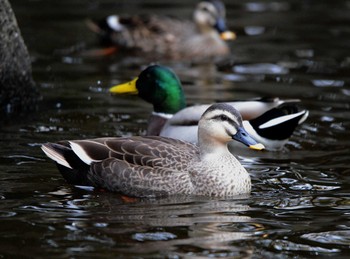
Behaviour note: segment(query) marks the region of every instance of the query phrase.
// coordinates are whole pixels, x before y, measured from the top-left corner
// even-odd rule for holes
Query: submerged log
[[[29,54],[20,32],[14,13],[8,0],[0,0],[0,114],[3,114],[31,110],[35,108],[35,104],[39,96],[38,91],[32,78],[31,62]]]

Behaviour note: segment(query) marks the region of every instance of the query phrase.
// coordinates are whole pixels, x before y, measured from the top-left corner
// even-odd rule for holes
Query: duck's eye
[[[220,118],[222,121],[227,121],[229,118],[225,115],[221,115]]]
[[[205,5],[203,8],[202,6],[202,11],[209,12],[209,10]]]

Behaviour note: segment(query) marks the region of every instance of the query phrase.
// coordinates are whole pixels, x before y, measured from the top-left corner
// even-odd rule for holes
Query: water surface
[[[66,184],[51,161],[44,156],[39,147],[41,143],[57,140],[109,136],[143,135],[151,106],[133,97],[112,97],[106,91],[111,85],[128,80],[139,73],[140,69],[151,62],[121,55],[112,57],[81,57],[75,53],[93,47],[97,39],[86,29],[84,21],[87,17],[101,17],[112,12],[161,13],[173,14],[185,18],[189,17],[195,1],[174,1],[170,4],[159,1],[34,1],[12,0],[12,4],[33,60],[33,74],[43,97],[36,112],[25,116],[10,115],[0,126],[0,219],[0,255],[4,257],[95,258],[120,257],[151,258],[214,257],[275,258],[346,257],[350,251],[350,187],[349,182],[350,138],[348,133],[350,126],[350,57],[349,53],[350,33],[350,3],[346,1],[226,1],[229,26],[238,33],[238,39],[230,44],[232,55],[215,66],[193,66],[188,63],[162,62],[177,71],[182,80],[189,104],[277,95],[282,98],[300,98],[310,113],[308,120],[299,127],[282,152],[275,153],[255,153],[239,157],[253,178],[253,193],[249,196],[226,199],[191,197],[175,197],[137,201],[129,204],[116,194],[79,188]]]

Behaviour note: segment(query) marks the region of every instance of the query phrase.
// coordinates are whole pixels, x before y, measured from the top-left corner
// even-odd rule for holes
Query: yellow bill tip
[[[137,76],[136,78],[128,82],[122,84],[116,85],[110,88],[109,91],[110,93],[115,94],[125,94],[123,93],[130,94],[138,94],[138,91],[136,87],[136,81],[138,80]]]
[[[250,149],[257,150],[261,150],[265,149],[264,145],[260,143],[257,143],[259,144],[251,145],[249,147]]]
[[[224,31],[226,32],[222,32],[220,35],[221,39],[226,40],[235,40],[237,37],[235,33],[231,31]]]

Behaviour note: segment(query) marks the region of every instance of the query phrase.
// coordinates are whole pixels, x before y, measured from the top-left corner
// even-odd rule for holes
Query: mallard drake
[[[113,138],[103,138],[84,140],[65,141],[57,143],[50,143],[42,145],[42,149],[47,156],[56,162],[59,169],[67,181],[76,185],[89,185],[117,192],[131,197],[147,197],[179,194],[215,196],[230,196],[249,193],[251,189],[251,183],[249,174],[234,156],[228,151],[227,143],[233,139],[241,142],[253,149],[262,150],[264,145],[258,144],[243,128],[241,116],[238,111],[228,104],[214,104],[206,110],[199,121],[198,132],[198,146],[184,141],[158,136],[144,136]]]
[[[230,40],[236,37],[234,33],[227,30],[225,20],[226,13],[224,4],[220,1],[216,0],[209,0],[198,3],[193,14],[193,21],[176,19],[168,16],[146,15],[121,16],[115,15],[109,16],[102,20],[97,22],[90,20],[87,23],[89,28],[100,36],[101,42],[105,45],[112,45],[144,54],[148,54],[153,58],[180,59],[197,60],[202,60],[225,56],[231,51],[224,40]]]
[[[200,117],[210,105],[198,105],[186,108],[186,103],[180,80],[172,70],[166,67],[158,65],[152,65],[143,70],[138,77],[129,82],[112,87],[109,91],[114,94],[120,94],[127,93],[136,94],[143,99],[152,104],[154,110],[150,118],[147,131],[147,135],[157,135],[175,138],[191,142],[196,144],[197,138],[197,125]],[[306,119],[308,115],[308,111],[300,108],[298,104],[299,100],[281,100],[278,98],[260,99],[254,100],[229,102],[229,104],[235,107],[241,114],[244,120],[243,125],[250,135],[265,146],[266,150],[280,150],[286,143],[294,131],[296,127]]]

